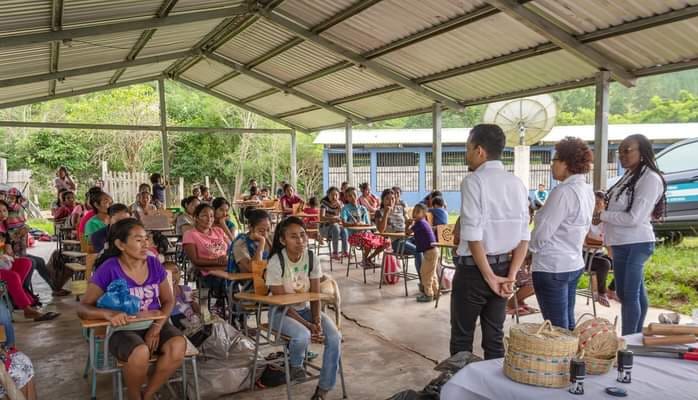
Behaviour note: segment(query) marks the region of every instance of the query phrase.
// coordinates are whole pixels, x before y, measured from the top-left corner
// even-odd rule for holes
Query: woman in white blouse
[[[585,174],[590,171],[593,158],[593,154],[585,142],[578,138],[567,137],[556,144],[551,170],[555,179],[560,182],[549,194],[545,204],[535,216],[535,225],[529,245],[532,256],[532,276],[535,293],[544,318],[551,321],[552,325],[572,330],[575,324],[574,309],[577,283],[583,271],[584,263],[582,255],[582,249],[585,237],[591,224],[595,200],[592,188],[585,180]]]
[[[646,137],[640,134],[628,136],[619,147],[619,157],[621,165],[626,171],[622,178],[608,190],[605,210],[599,207],[595,209],[593,224],[605,223],[605,244],[612,249],[616,291],[621,303],[622,331],[623,335],[641,332],[648,307],[648,300],[644,283],[644,265],[654,251],[655,237],[651,221],[661,219],[664,215],[666,207],[666,184],[656,164],[652,145]]]

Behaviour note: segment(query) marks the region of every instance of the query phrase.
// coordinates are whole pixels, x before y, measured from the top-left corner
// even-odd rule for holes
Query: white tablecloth
[[[599,376],[595,375],[587,376],[584,383],[585,395],[581,396],[573,395],[567,392],[567,388],[561,389],[544,388],[517,383],[506,377],[503,372],[503,358],[473,363],[460,370],[455,376],[442,387],[440,400],[519,400],[600,399],[620,399],[604,393],[606,387],[616,386],[626,389],[628,393],[627,400],[698,400],[698,362],[660,358],[635,356],[632,372],[632,384],[623,384],[616,382],[617,372],[614,368],[606,375]],[[640,344],[640,336],[626,337],[628,344]]]

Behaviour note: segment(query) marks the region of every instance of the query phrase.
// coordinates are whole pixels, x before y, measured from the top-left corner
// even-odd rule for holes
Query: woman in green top
[[[107,226],[109,221],[108,209],[112,203],[112,198],[106,193],[102,192],[97,195],[90,197],[90,206],[97,212],[85,225],[85,236],[88,240],[92,234]]]

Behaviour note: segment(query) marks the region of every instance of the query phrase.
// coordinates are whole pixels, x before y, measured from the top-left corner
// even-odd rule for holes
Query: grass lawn
[[[51,221],[44,219],[29,219],[28,221],[28,225],[32,228],[41,230],[49,234],[49,235],[53,235],[54,229],[53,223]]]

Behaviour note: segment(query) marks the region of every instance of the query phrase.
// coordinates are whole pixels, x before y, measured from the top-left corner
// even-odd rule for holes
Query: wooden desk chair
[[[292,205],[292,214],[297,214],[301,212],[302,211],[301,206],[303,204],[299,203],[297,203]]]
[[[277,206],[278,200],[279,199],[274,199],[272,200],[263,200],[262,203],[262,207],[267,208],[273,208]]]
[[[433,226],[434,224],[434,217],[432,212],[430,211],[428,211],[426,215],[426,218],[430,226]]]
[[[170,228],[173,226],[170,222],[169,217],[165,215],[151,215],[147,216],[145,215],[141,217],[141,222],[144,226],[146,230],[161,230]]]
[[[453,256],[454,250],[447,247],[440,247],[439,262],[437,269],[438,289],[436,296],[435,308],[438,308],[439,300],[442,293],[450,292],[450,290],[446,290],[442,288],[443,273],[444,269],[450,269],[455,270],[455,265],[449,262],[444,261]],[[450,224],[446,225],[436,225],[436,232],[437,242],[450,245],[457,245],[454,242],[454,234],[455,224]]]
[[[166,209],[158,209],[156,215],[160,216],[164,216],[167,217],[168,221],[168,226],[174,226],[175,224],[175,219],[176,217],[173,211]]]
[[[585,264],[583,275],[587,277],[588,284],[588,288],[579,288],[576,290],[576,294],[583,297],[586,297],[587,301],[587,306],[591,300],[594,318],[596,316],[596,303],[598,294],[597,285],[597,277],[596,272],[591,270],[594,258],[602,254],[603,254],[603,247],[589,246],[585,245],[583,248],[584,266]]]

